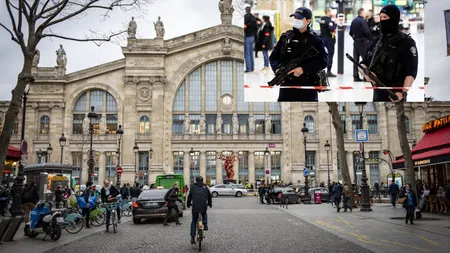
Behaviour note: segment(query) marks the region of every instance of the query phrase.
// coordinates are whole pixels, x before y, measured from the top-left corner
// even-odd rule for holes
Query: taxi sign
[[[164,187],[162,186],[158,186],[157,189],[164,189]]]

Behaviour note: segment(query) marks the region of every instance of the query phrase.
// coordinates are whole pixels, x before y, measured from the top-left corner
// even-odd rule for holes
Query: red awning
[[[450,148],[445,148],[437,150],[432,150],[425,152],[417,154],[413,154],[412,159],[413,157],[413,161],[420,160],[421,160],[438,156],[450,154]],[[397,164],[405,162],[403,158],[393,162],[393,164]]]
[[[10,159],[15,160],[19,160],[21,156],[20,153],[20,149],[10,145],[8,145],[7,158]]]

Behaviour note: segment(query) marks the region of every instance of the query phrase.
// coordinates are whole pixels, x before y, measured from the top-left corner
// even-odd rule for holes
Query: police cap
[[[300,7],[295,10],[295,13],[291,14],[290,17],[294,16],[295,18],[300,19],[307,18],[305,19],[310,19],[312,18],[312,14],[311,10],[305,7]]]

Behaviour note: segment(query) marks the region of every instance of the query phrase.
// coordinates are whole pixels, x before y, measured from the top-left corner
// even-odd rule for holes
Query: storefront
[[[20,149],[9,145],[8,147],[7,156],[4,164],[0,166],[0,172],[1,172],[0,176],[2,180],[5,180],[10,183],[12,182],[14,177],[16,176],[18,172],[17,170],[18,166],[18,162],[20,158]]]
[[[450,178],[450,115],[425,123],[422,129],[425,134],[415,147],[412,150],[412,156],[417,177],[423,181],[423,182],[431,187],[436,186],[438,187],[446,185],[446,181]],[[393,169],[404,169],[404,161],[403,157],[399,157],[393,164]]]

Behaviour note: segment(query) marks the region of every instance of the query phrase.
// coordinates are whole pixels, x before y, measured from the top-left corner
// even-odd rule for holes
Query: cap
[[[312,13],[310,9],[304,7],[300,7],[295,10],[295,13],[291,14],[290,17],[294,16],[295,18],[300,19],[306,18],[307,19],[311,19],[312,17]]]
[[[251,5],[249,4],[245,4],[244,7],[247,8],[251,8]]]

